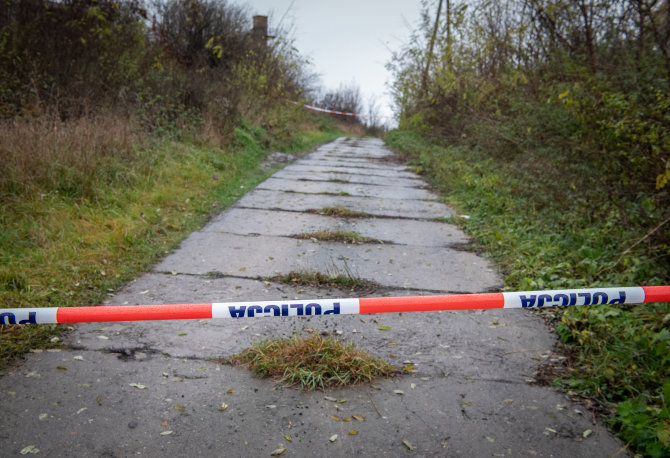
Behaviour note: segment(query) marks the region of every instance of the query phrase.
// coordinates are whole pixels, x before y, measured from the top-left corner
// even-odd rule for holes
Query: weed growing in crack
[[[367,213],[352,210],[339,206],[334,207],[326,207],[319,209],[312,209],[306,210],[306,213],[313,213],[325,216],[341,217],[346,218],[368,218],[373,216]]]
[[[376,377],[392,375],[396,370],[392,365],[380,358],[372,356],[356,347],[353,343],[345,344],[332,337],[323,337],[314,333],[307,337],[294,336],[288,339],[271,339],[262,341],[229,358],[229,363],[246,367],[262,377],[268,377],[276,379],[287,386],[299,385],[301,389],[308,391],[336,387],[342,387],[371,381]]]
[[[302,239],[320,241],[340,242],[346,244],[384,244],[381,240],[366,237],[354,232],[332,231],[323,230],[325,231],[320,231],[308,233],[302,233],[295,236],[295,238]]]

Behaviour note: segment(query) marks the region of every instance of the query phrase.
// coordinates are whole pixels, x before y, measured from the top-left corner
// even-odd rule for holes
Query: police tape
[[[250,302],[107,306],[89,307],[68,307],[0,309],[0,324],[30,324],[166,320],[305,316],[410,312],[421,312],[512,308],[534,308],[609,304],[614,305],[659,302],[670,302],[670,286],[646,286],[642,287],[622,287],[514,292],[392,297],[268,301]]]
[[[322,108],[307,104],[303,104],[303,107],[313,111],[340,115],[347,116],[364,118],[368,116],[366,116],[361,114],[349,112],[345,112],[328,109]],[[295,105],[299,105],[299,103],[295,101],[289,101]]]

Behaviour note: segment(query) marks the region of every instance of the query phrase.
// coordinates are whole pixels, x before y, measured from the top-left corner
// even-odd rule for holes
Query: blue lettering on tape
[[[0,313],[0,325],[11,324],[17,324],[15,314],[10,312]],[[23,320],[19,320],[18,324],[37,324],[36,317],[36,312],[28,312],[28,318]]]
[[[567,294],[563,293],[558,293],[553,296],[546,294],[541,294],[519,295],[519,299],[523,308],[550,306],[552,307],[557,306],[590,305],[607,304],[624,304],[626,300],[626,291],[619,291],[619,297],[610,300],[609,295],[605,292],[601,291],[597,291],[593,293],[587,292],[571,293]]]
[[[248,306],[244,305],[237,306],[229,305],[228,310],[232,318],[256,317],[275,316],[287,316],[291,315],[304,316],[335,314],[339,315],[341,313],[340,302],[334,302],[331,304],[323,304],[312,302],[307,304],[299,303],[281,304],[281,306],[273,304],[269,304],[264,306],[258,305],[252,305]],[[14,325],[15,319],[13,314],[9,314],[10,323]],[[34,313],[31,317],[34,321]]]
[[[16,324],[16,319],[14,314],[9,312],[5,312],[0,314],[0,324]]]

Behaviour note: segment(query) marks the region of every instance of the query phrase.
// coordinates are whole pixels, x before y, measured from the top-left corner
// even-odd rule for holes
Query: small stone
[[[128,424],[128,428],[133,429],[135,429],[138,425],[139,424],[135,421],[130,421]]]

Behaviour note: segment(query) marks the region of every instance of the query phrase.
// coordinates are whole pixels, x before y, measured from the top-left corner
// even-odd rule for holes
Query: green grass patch
[[[355,277],[348,269],[345,273],[337,273],[333,275],[324,274],[319,272],[291,272],[285,275],[279,275],[266,280],[281,283],[301,286],[322,287],[336,287],[362,293],[369,293],[382,287],[373,281]]]
[[[336,206],[334,207],[326,207],[319,209],[310,209],[306,210],[306,213],[313,213],[325,216],[339,217],[344,218],[369,218],[374,216],[364,212],[355,211],[345,208],[341,206]]]
[[[295,236],[295,238],[301,239],[323,241],[338,242],[346,244],[379,244],[384,243],[380,240],[363,236],[355,232],[345,231],[333,231],[323,230],[309,233],[302,233]]]
[[[86,181],[87,192],[65,192],[65,180],[35,183],[36,191],[2,195],[0,209],[0,302],[2,308],[92,306],[101,304],[108,294],[140,274],[178,245],[188,234],[204,225],[208,218],[233,203],[273,172],[258,167],[266,154],[262,141],[266,132],[251,125],[235,129],[232,147],[223,149],[208,145],[149,138],[117,159],[106,157],[104,177]],[[0,326],[0,368],[5,366],[30,349],[53,346],[52,337],[62,332],[63,327],[38,325]],[[305,135],[305,146],[330,138],[333,133]],[[68,175],[74,177],[80,173],[75,162]]]
[[[391,146],[406,152],[406,157],[424,170],[431,184],[460,212],[471,216],[456,221],[475,241],[475,249],[496,260],[505,276],[506,290],[534,290],[610,286],[656,285],[670,283],[669,250],[658,230],[647,237],[663,218],[664,208],[655,207],[653,200],[644,195],[620,193],[600,177],[600,171],[581,158],[556,148],[539,148],[515,155],[501,154],[463,145],[445,147],[430,143],[413,133],[393,131],[385,139]],[[665,382],[670,379],[670,303],[633,306],[615,306],[603,305],[550,311],[557,333],[571,356],[571,364],[553,381],[554,385],[591,397],[621,438],[641,453],[658,456],[670,454],[670,426]]]
[[[325,338],[314,333],[307,337],[292,337],[288,339],[272,339],[262,341],[229,358],[230,363],[241,365],[250,369],[258,375],[275,379],[287,386],[298,386],[305,391],[348,386],[371,381],[378,377],[392,375],[396,369],[389,363],[380,358],[369,355],[351,344],[345,344],[332,337]]]

